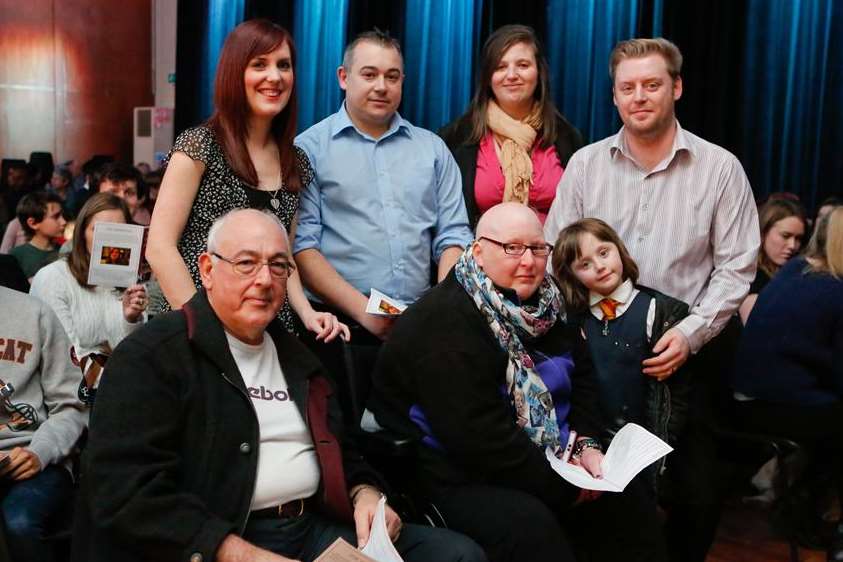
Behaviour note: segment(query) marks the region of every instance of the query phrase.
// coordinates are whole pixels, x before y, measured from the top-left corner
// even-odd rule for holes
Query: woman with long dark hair
[[[558,111],[550,97],[549,68],[534,30],[522,25],[507,25],[496,30],[488,39],[483,48],[475,93],[466,113],[438,132],[452,152],[462,174],[464,198],[472,228],[484,211],[501,202],[514,201],[529,205],[536,211],[543,222],[555,196],[557,186],[570,156],[583,145],[582,135]]]
[[[270,21],[258,19],[241,23],[227,37],[221,53],[215,80],[214,113],[206,123],[187,130],[178,137],[169,157],[150,226],[147,256],[170,308],[180,308],[201,285],[196,258],[204,251],[208,232],[215,219],[235,208],[267,209],[277,215],[289,232],[294,230],[300,189],[313,179],[313,172],[305,154],[293,145],[296,128],[297,103],[294,74],[296,56],[294,43],[288,31]],[[306,328],[316,333],[318,339],[330,340],[340,334],[347,338],[347,328],[331,314],[314,311],[306,299],[297,273],[293,271],[288,280],[288,300],[280,314],[287,328],[293,331],[292,306]]]
[[[761,291],[781,267],[799,252],[802,246],[802,241],[807,229],[807,219],[804,208],[798,202],[785,199],[770,199],[759,208],[759,222],[761,238],[761,245],[758,256],[756,277],[739,309],[741,321],[745,324]]]

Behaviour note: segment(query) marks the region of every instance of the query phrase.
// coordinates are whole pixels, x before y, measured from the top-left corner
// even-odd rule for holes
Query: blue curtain
[[[299,108],[298,119],[298,130],[302,131],[337,110],[343,97],[337,81],[336,72],[341,63],[346,40],[346,26],[348,15],[348,0],[296,0],[294,7],[294,24],[293,33],[296,44],[297,53],[296,76]]]
[[[434,131],[465,111],[472,93],[473,72],[479,39],[480,22],[482,14],[482,0],[407,0],[404,54],[406,75],[403,90],[402,115],[414,124]]]
[[[550,68],[552,93],[559,109],[582,133],[587,141],[596,141],[616,132],[621,124],[612,100],[612,86],[608,71],[608,62],[611,51],[617,42],[635,36],[637,27],[638,0],[550,0],[547,5],[547,50]],[[653,29],[661,29],[661,10],[657,10]]]
[[[763,195],[782,190],[796,192],[811,209],[817,202],[818,194],[839,191],[843,180],[843,109],[843,43],[839,33],[843,26],[843,3],[833,0],[750,0],[747,25],[746,78],[743,103],[743,162],[747,169],[756,194]]]
[[[203,121],[208,118],[213,110],[213,89],[216,70],[221,49],[227,34],[243,21],[245,0],[209,0],[207,10],[206,33],[202,52],[204,56],[202,63],[201,82],[200,108]]]

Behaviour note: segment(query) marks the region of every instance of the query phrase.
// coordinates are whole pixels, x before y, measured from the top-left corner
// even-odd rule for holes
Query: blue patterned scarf
[[[546,333],[558,321],[560,306],[560,295],[556,286],[546,275],[538,289],[538,302],[534,305],[515,304],[504,296],[476,263],[469,245],[455,265],[455,277],[472,299],[509,358],[506,374],[506,381],[510,401],[516,411],[522,410],[516,402],[515,397],[518,393],[524,400],[528,414],[523,428],[533,442],[541,446],[549,446],[555,451],[559,446],[559,428],[551,395],[535,368],[533,361],[522,343],[522,339],[534,339]]]

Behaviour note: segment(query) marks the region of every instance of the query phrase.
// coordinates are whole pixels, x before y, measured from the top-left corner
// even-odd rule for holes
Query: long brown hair
[[[580,239],[584,234],[589,233],[602,242],[614,243],[618,250],[623,269],[623,280],[630,279],[633,283],[637,282],[639,273],[637,265],[629,253],[623,242],[611,226],[599,219],[593,218],[585,218],[574,223],[560,231],[552,253],[552,270],[558,281],[565,301],[567,310],[571,312],[583,312],[588,309],[589,297],[589,291],[576,276],[572,267],[573,263],[581,257],[580,246]]]
[[[486,119],[489,100],[494,98],[491,86],[491,79],[501,59],[509,48],[518,43],[524,43],[532,47],[536,61],[538,73],[538,82],[534,96],[539,105],[540,114],[542,118],[541,146],[551,146],[556,140],[556,122],[560,115],[551,99],[549,81],[549,67],[538,39],[532,28],[522,25],[507,25],[498,29],[488,38],[483,47],[474,95],[466,114],[470,120],[472,129],[469,143],[479,143],[488,133]]]
[[[265,19],[255,19],[241,23],[228,35],[222,48],[215,78],[214,103],[215,109],[207,124],[215,132],[229,163],[240,178],[254,186],[258,185],[258,176],[247,150],[246,141],[249,107],[245,91],[244,75],[249,61],[255,57],[271,52],[286,43],[290,50],[292,65],[295,69],[296,51],[292,37],[286,29]],[[296,129],[297,104],[296,83],[294,79],[289,100],[285,108],[273,119],[270,132],[278,147],[284,185],[288,190],[295,191],[302,187],[293,145]]]
[[[771,278],[780,267],[771,260],[764,250],[764,244],[766,236],[772,228],[778,221],[791,217],[795,217],[803,223],[803,228],[807,229],[807,220],[805,210],[798,202],[787,199],[771,199],[762,205],[759,211],[759,219],[761,246],[758,256],[757,261],[758,268]]]
[[[124,221],[128,224],[133,223],[128,207],[123,199],[109,192],[104,193],[97,193],[91,196],[81,209],[77,217],[73,235],[71,251],[67,258],[69,270],[80,286],[87,289],[91,288],[87,281],[91,256],[87,248],[85,234],[86,230],[94,216],[102,211],[119,210],[123,213]]]

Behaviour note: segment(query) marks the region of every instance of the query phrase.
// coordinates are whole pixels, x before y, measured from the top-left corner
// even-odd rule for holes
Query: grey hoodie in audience
[[[26,447],[38,456],[42,469],[51,464],[61,464],[68,456],[87,423],[87,412],[75,393],[82,374],[70,359],[70,342],[54,312],[45,304],[34,297],[0,286],[0,376],[7,391],[13,388],[13,393],[0,399],[0,451],[8,451],[15,447]]]

